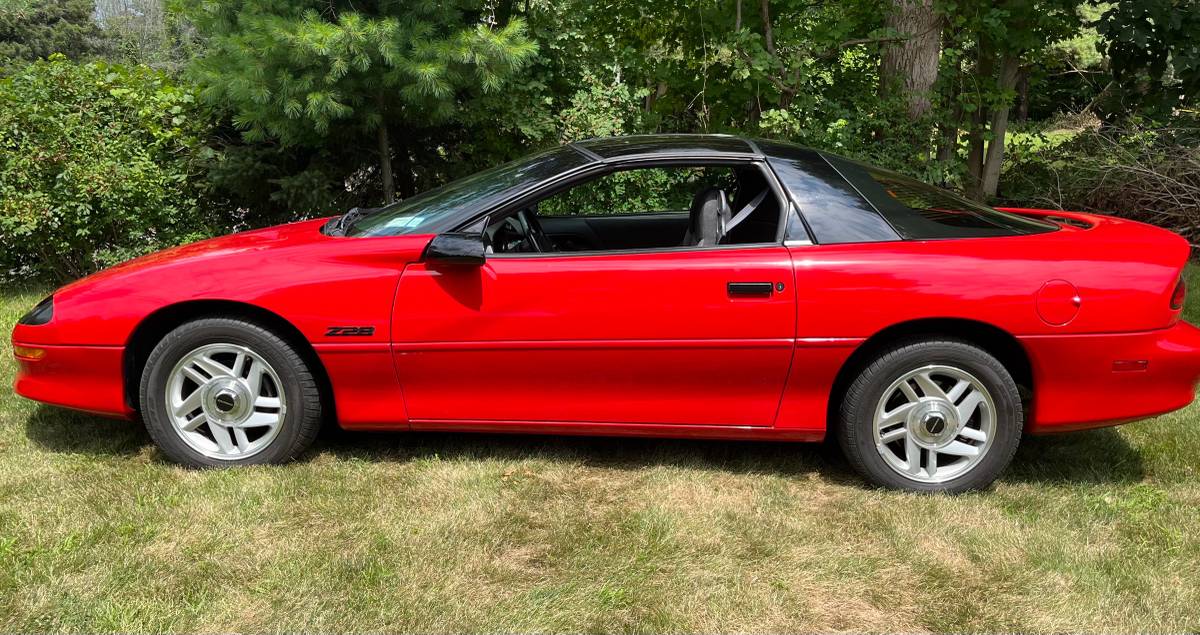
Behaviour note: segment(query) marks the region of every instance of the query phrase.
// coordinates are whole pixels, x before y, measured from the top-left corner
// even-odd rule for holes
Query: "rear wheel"
[[[958,492],[987,487],[1011,461],[1019,442],[1023,421],[1022,407],[1014,380],[1001,363],[985,351],[960,341],[919,341],[900,345],[882,353],[860,373],[847,391],[842,405],[837,433],[842,448],[852,465],[873,483],[889,488],[929,492]]]
[[[320,427],[321,409],[319,390],[308,365],[289,343],[258,324],[236,319],[214,318],[188,322],[168,334],[150,353],[140,386],[141,412],[149,433],[168,458],[190,466],[226,466],[285,462],[295,457],[310,445]]]

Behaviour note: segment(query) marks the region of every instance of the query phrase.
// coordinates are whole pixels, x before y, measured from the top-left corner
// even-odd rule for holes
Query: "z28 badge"
[[[325,333],[325,336],[330,337],[338,336],[343,337],[372,336],[375,331],[375,327],[371,326],[330,326]]]

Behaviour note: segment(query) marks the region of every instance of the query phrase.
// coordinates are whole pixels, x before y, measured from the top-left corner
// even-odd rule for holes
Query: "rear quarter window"
[[[947,190],[929,185],[897,173],[830,155],[823,155],[828,161],[880,214],[905,239],[929,239],[1024,235],[1056,231],[1057,225],[1011,213],[999,211],[957,195]]]
[[[896,241],[901,238],[886,220],[816,151],[798,146],[764,140],[758,142],[767,156],[768,162],[793,199],[816,241],[822,244],[833,244]]]

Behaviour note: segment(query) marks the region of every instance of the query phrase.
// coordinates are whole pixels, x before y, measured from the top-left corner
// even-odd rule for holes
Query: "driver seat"
[[[682,246],[716,246],[723,237],[732,214],[727,195],[721,188],[709,187],[696,194],[691,205],[688,229],[683,239]]]

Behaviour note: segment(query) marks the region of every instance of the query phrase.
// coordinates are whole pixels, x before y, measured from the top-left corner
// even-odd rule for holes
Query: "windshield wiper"
[[[335,223],[331,228],[339,235],[345,235],[346,230],[354,223],[363,218],[383,208],[372,208],[354,207],[334,221]]]

